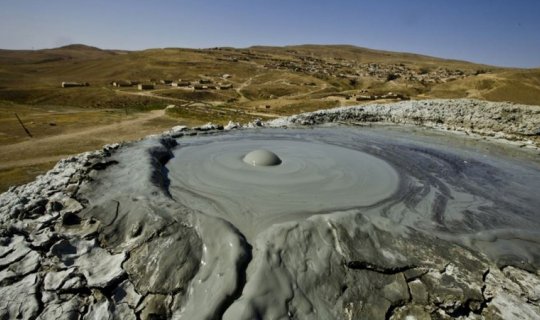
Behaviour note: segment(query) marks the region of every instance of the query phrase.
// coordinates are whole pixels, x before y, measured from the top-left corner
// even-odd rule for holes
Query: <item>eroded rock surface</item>
[[[521,145],[526,145],[540,147],[540,106],[518,105],[520,104],[491,102],[467,99],[455,99],[453,100],[431,100],[409,101],[387,104],[373,104],[354,107],[344,107],[301,114],[277,119],[267,122],[265,126],[275,127],[297,125],[314,125],[334,122],[353,123],[384,123],[407,124],[475,134],[486,137],[519,141]]]
[[[251,132],[234,130],[238,125],[229,123],[224,134],[219,126],[207,125],[195,130],[180,127],[166,134],[121,146],[116,145],[59,162],[55,168],[28,185],[8,190],[0,199],[0,319],[270,319],[274,318],[311,319],[540,319],[539,237],[533,230],[540,221],[533,207],[537,205],[530,189],[540,171],[537,163],[522,159],[517,163],[479,158],[469,151],[449,152],[456,144],[447,144],[439,149],[419,138],[410,143],[402,130],[393,135],[365,129],[295,131],[291,130]],[[259,180],[250,181],[251,190],[233,192],[214,182],[212,190],[180,184],[170,165],[176,158],[215,139],[221,143],[242,137],[252,139],[294,139],[366,152],[393,167],[399,175],[395,189],[374,203],[352,201],[322,206],[302,212],[285,210],[281,203],[302,197],[277,196],[258,208],[255,202]],[[460,127],[479,133],[517,139],[535,139],[539,114],[535,108],[461,100],[454,102],[409,102],[392,106],[373,106],[302,115],[274,122],[270,125],[309,125],[332,121],[384,121],[410,123],[421,118],[432,124]],[[325,199],[321,191],[283,186],[283,191],[316,193],[312,199]],[[487,122],[486,108],[498,108]],[[291,160],[279,153],[284,165]],[[321,190],[334,187],[321,182]],[[301,204],[293,203],[288,208],[302,208]]]

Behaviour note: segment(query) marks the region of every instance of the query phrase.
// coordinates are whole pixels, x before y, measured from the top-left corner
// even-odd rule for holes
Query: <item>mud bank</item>
[[[261,128],[224,131],[210,125],[196,130],[177,128],[170,133],[66,159],[36,181],[0,195],[0,297],[0,315],[5,318],[194,319],[404,319],[411,315],[418,319],[441,318],[534,319],[540,316],[540,233],[539,198],[540,164],[534,151],[498,145],[466,137],[406,127],[363,127],[337,126],[288,129]],[[242,160],[253,149],[270,149],[282,162],[272,166],[255,167]]]

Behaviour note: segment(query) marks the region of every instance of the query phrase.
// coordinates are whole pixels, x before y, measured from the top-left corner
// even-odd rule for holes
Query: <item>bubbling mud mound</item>
[[[409,319],[449,318],[530,319],[540,316],[540,217],[537,212],[540,207],[540,162],[525,151],[501,147],[468,138],[422,130],[391,127],[369,128],[331,126],[316,128],[189,131],[151,138],[62,161],[50,173],[25,187],[12,190],[0,197],[0,296],[11,298],[0,301],[0,318],[45,319],[58,317],[113,319]]]
[[[242,158],[244,162],[254,166],[274,166],[278,165],[282,163],[282,161],[276,154],[272,152],[267,150],[259,149],[260,150],[255,150],[248,153]]]

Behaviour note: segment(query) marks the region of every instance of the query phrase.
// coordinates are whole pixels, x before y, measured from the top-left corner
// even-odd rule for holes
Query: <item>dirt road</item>
[[[127,91],[118,90],[118,89],[114,91],[118,94],[132,95],[139,96],[149,97],[159,99],[166,101],[168,101],[185,104],[189,102],[189,101],[182,99],[157,95],[155,94],[151,91],[143,91],[139,92]]]

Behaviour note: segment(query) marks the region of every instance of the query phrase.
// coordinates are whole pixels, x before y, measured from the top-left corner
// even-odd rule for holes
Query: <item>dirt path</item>
[[[177,98],[161,96],[160,95],[156,95],[152,92],[147,91],[139,92],[126,91],[118,90],[118,89],[114,91],[118,94],[134,95],[139,96],[149,97],[163,100],[168,101],[178,102],[185,103],[189,102],[189,101]]]
[[[249,99],[245,97],[241,91],[241,90],[250,85],[254,79],[263,75],[264,74],[258,74],[260,75],[253,76],[249,78],[238,86],[238,87],[235,88],[235,90],[240,96],[239,102],[242,102],[249,101]]]
[[[185,100],[176,98],[160,96],[155,94],[151,92],[132,92],[128,91],[114,90],[119,94],[123,94],[143,96],[149,97],[166,100],[168,101],[179,102],[183,105],[190,102]],[[267,113],[255,112],[248,110],[242,110],[245,114],[267,118],[275,118],[281,116],[277,114]],[[235,89],[241,97],[239,101],[249,101],[240,91],[247,86],[250,85],[251,81],[258,76],[253,76],[255,77],[251,77],[244,82],[237,88]],[[220,103],[218,102],[194,101],[193,102],[203,103],[212,106]],[[221,107],[221,109],[226,110],[233,112],[237,111],[236,109],[230,108]]]
[[[313,90],[303,93],[292,94],[287,96],[284,96],[284,98],[292,99],[296,99],[301,98],[308,97],[313,94],[324,91],[326,89],[329,87],[328,83],[324,82],[323,82],[322,86]]]

